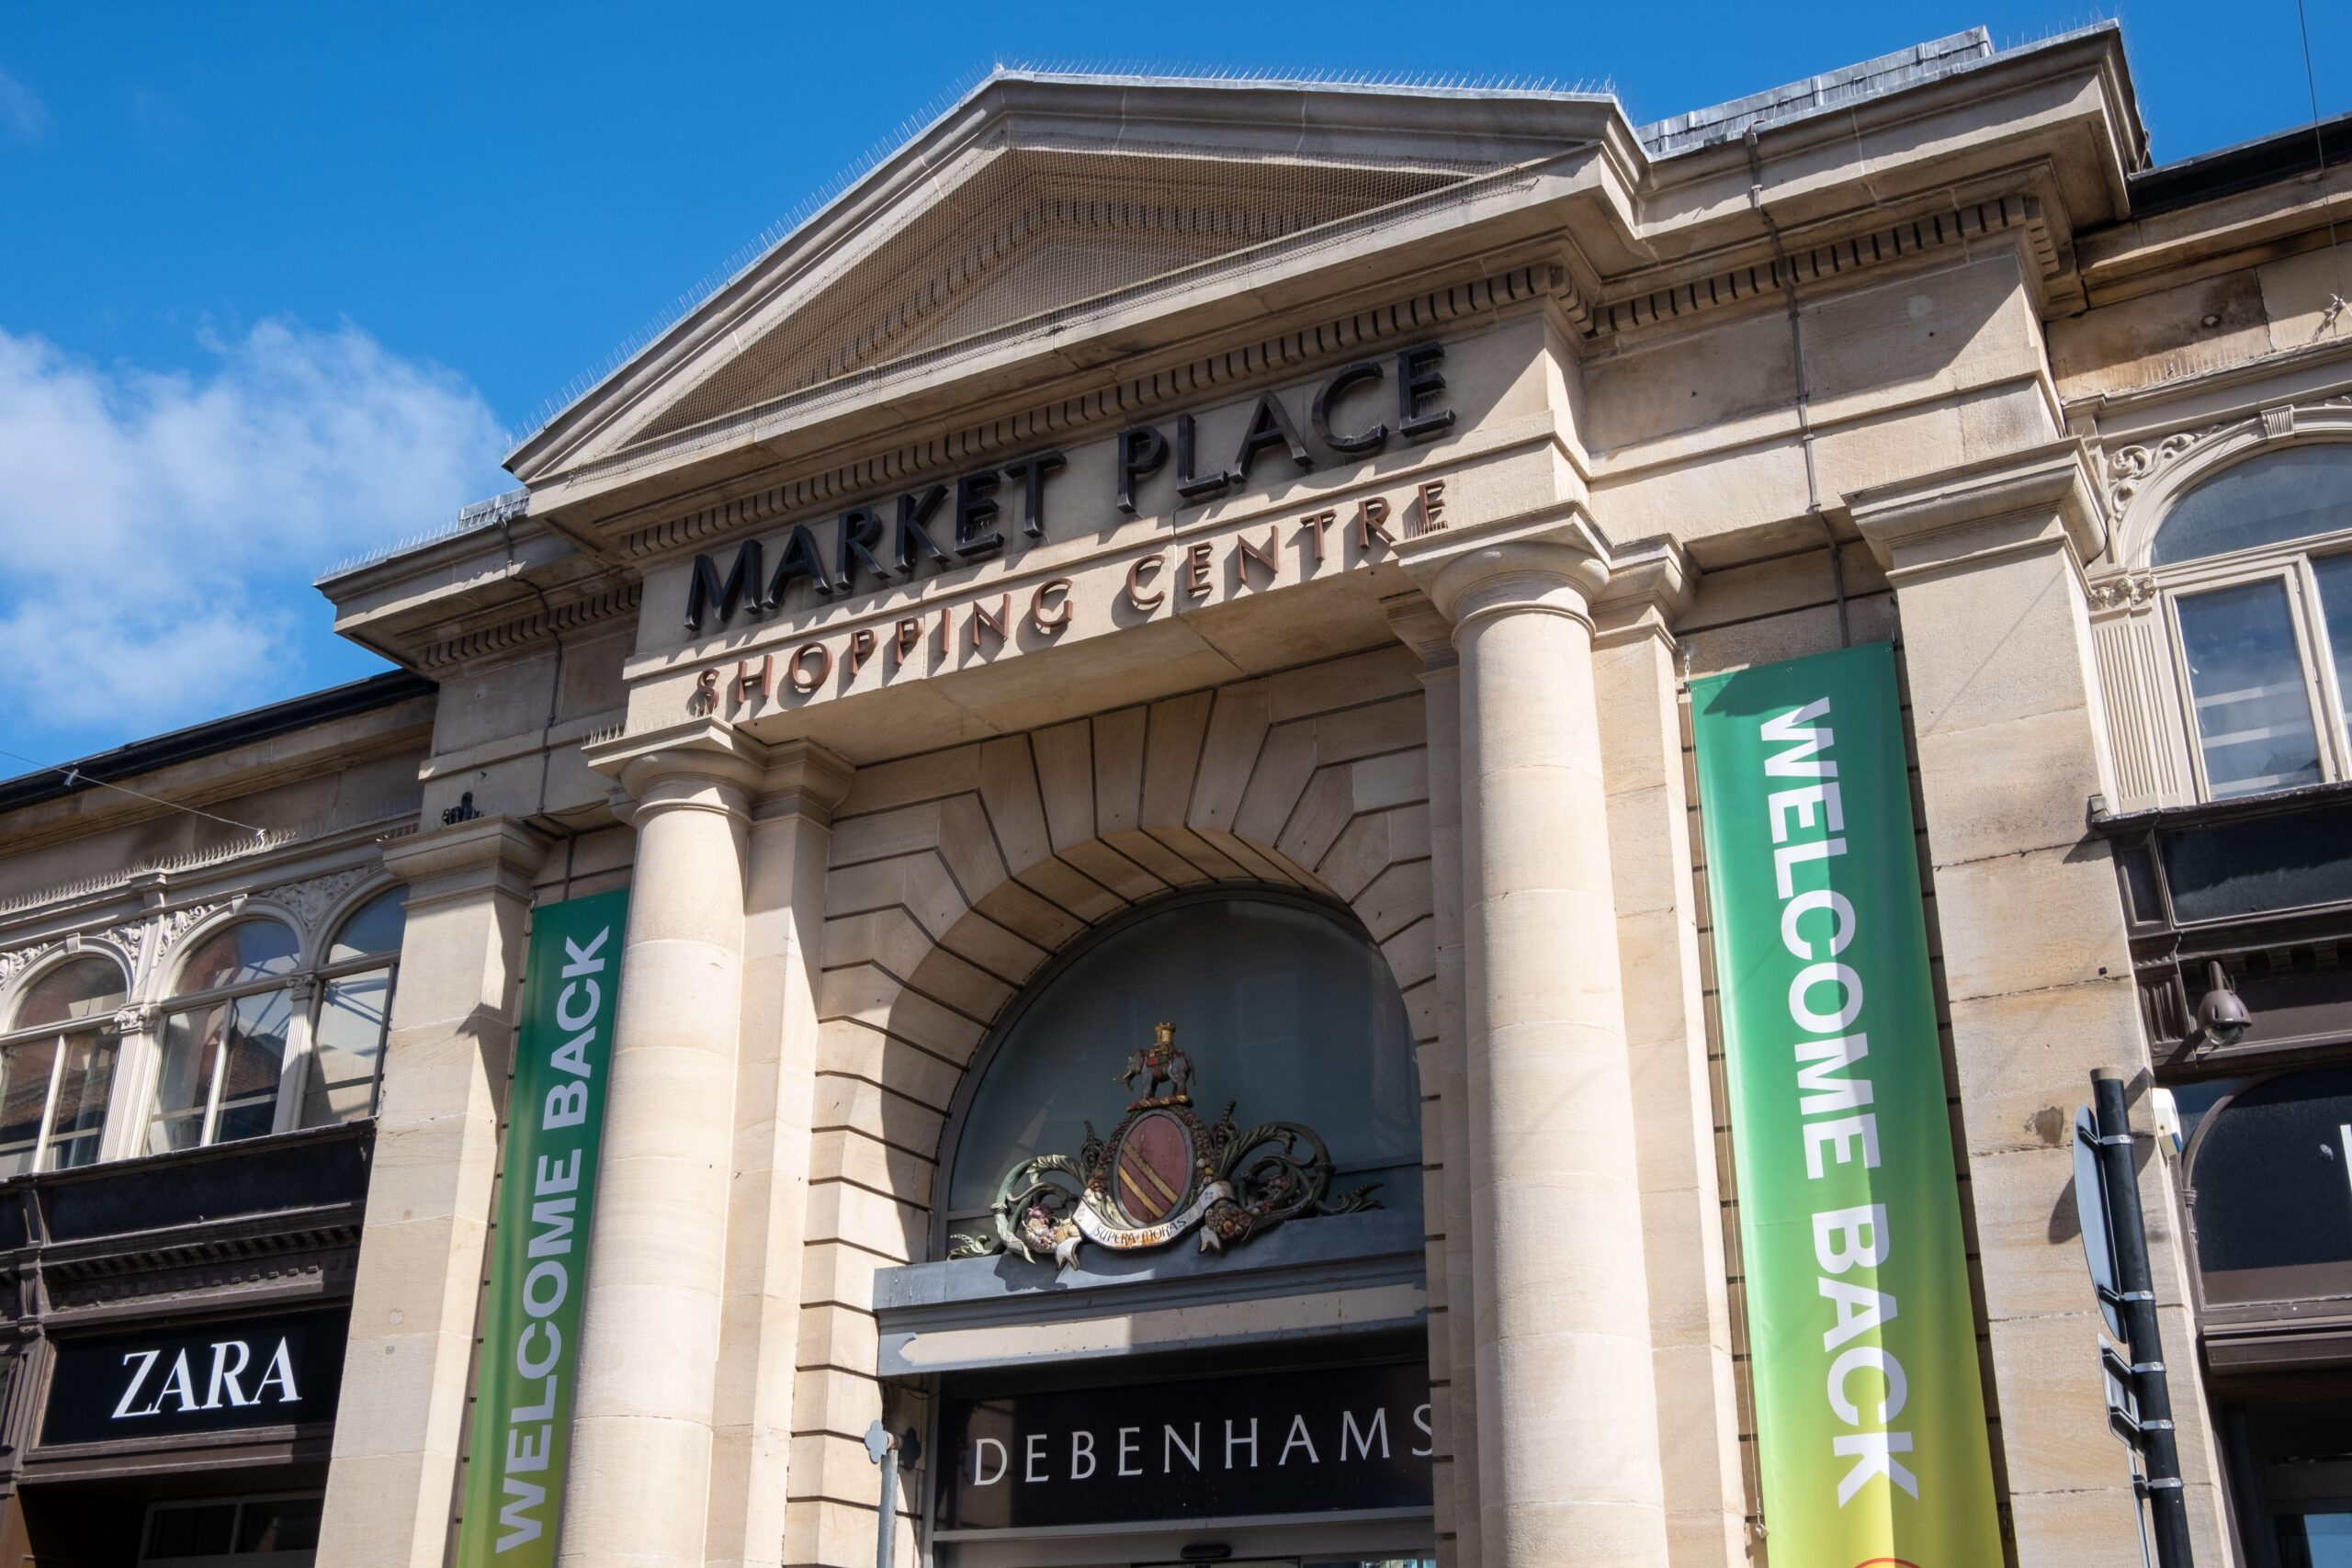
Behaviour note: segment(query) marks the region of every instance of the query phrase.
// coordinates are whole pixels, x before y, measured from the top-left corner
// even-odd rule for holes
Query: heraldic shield
[[[991,1209],[994,1235],[952,1237],[951,1258],[1015,1252],[1034,1261],[1049,1254],[1059,1269],[1072,1267],[1084,1242],[1126,1251],[1167,1246],[1198,1227],[1202,1252],[1219,1252],[1287,1219],[1378,1208],[1372,1185],[1332,1195],[1333,1164],[1321,1138],[1301,1124],[1277,1121],[1242,1129],[1230,1102],[1215,1126],[1204,1123],[1193,1108],[1193,1064],[1174,1043],[1174,1025],[1161,1021],[1150,1046],[1132,1052],[1121,1080],[1145,1089],[1105,1140],[1090,1124],[1079,1156],[1049,1154],[1026,1160],[1006,1174]]]

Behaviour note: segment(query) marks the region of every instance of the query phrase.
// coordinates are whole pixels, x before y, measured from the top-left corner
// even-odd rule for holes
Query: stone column
[[[798,741],[776,749],[751,810],[743,953],[742,1019],[724,1299],[714,1400],[715,1427],[707,1554],[711,1568],[772,1568],[782,1560],[802,1280],[819,1026],[817,1010],[831,815],[851,782],[850,767],[812,743]]]
[[[1694,596],[1697,575],[1679,544],[1663,538],[1634,542],[1612,552],[1611,579],[1596,604],[1596,690],[1607,723],[1602,740],[1614,897],[1634,1108],[1669,1551],[1675,1568],[1721,1568],[1744,1562],[1746,1499],[1741,1463],[1720,1179],[1700,954],[1697,899],[1672,623]]]
[[[1593,672],[1590,600],[1608,576],[1604,545],[1574,515],[1476,537],[1433,536],[1408,560],[1453,628],[1460,659],[1464,918],[1482,1562],[1489,1568],[1663,1564],[1667,1559],[1642,1219]]]
[[[1481,1562],[1478,1473],[1473,1194],[1475,1153],[1469,1129],[1467,1056],[1464,1032],[1459,661],[1449,621],[1417,591],[1384,601],[1392,628],[1423,660],[1435,963],[1440,1031],[1437,1081],[1423,1088],[1437,1092],[1441,1178],[1429,1206],[1430,1228],[1443,1234],[1442,1248],[1433,1248],[1428,1268],[1430,1300],[1446,1308],[1431,1347],[1432,1375],[1442,1366],[1446,1384],[1432,1393],[1449,1466],[1440,1468],[1436,1518],[1441,1568],[1473,1568]]]
[[[2149,1066],[2114,868],[2106,843],[2085,831],[2088,796],[2111,792],[2080,567],[2103,548],[2095,487],[2078,444],[2067,440],[1845,498],[1895,591],[1957,1081],[1962,1102],[1964,1168],[1981,1264],[2006,1476],[2020,1568],[2139,1568],[2141,1549],[2126,1460],[2106,1429],[2095,1304],[2072,1223],[2070,1125],[2094,1067],[2143,1076]],[[2198,1559],[2225,1563],[2219,1479],[2185,1296],[2188,1268],[2166,1160],[2148,1157],[2142,1180]],[[2143,1075],[2133,1089],[2135,1122],[2147,1134]]]
[[[320,1543],[320,1561],[357,1568],[439,1568],[448,1544],[458,1453],[465,1435],[476,1312],[498,1153],[499,1108],[508,1077],[533,874],[545,857],[548,840],[517,821],[492,816],[387,843],[383,863],[408,885],[406,917]]]
[[[741,1004],[747,810],[763,772],[727,727],[707,720],[649,738],[628,738],[595,750],[592,764],[617,773],[633,807],[638,839],[597,1193],[585,1275],[580,1370],[559,1562],[582,1568],[701,1568],[713,1452],[714,1371],[718,1360]]]

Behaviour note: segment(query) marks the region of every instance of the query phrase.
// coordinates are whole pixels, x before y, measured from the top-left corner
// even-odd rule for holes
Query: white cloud
[[[355,326],[324,333],[267,321],[236,342],[207,342],[213,362],[200,377],[95,365],[65,355],[42,339],[0,333],[0,671],[18,723],[70,734],[99,721],[115,733],[141,734],[215,716],[308,688],[302,649],[326,638],[330,610],[309,580],[333,560],[452,520],[457,507],[497,489],[503,436],[481,396],[454,373],[395,355]]]
[[[0,128],[22,140],[38,140],[46,129],[49,118],[46,106],[33,92],[5,71],[0,69]]]

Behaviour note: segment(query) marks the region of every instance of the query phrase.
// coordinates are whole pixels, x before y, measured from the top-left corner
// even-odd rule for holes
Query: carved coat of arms
[[[991,1209],[993,1236],[956,1235],[948,1256],[964,1258],[1012,1251],[1033,1261],[1050,1254],[1058,1269],[1072,1267],[1083,1242],[1127,1251],[1168,1245],[1198,1227],[1202,1252],[1219,1252],[1287,1219],[1378,1207],[1370,1186],[1332,1196],[1333,1166],[1325,1145],[1312,1131],[1295,1122],[1274,1122],[1242,1129],[1230,1102],[1216,1124],[1205,1124],[1193,1108],[1193,1063],[1173,1042],[1174,1025],[1162,1021],[1150,1046],[1132,1052],[1121,1078],[1132,1091],[1138,1077],[1145,1087],[1106,1139],[1097,1135],[1091,1122],[1078,1156],[1052,1153],[1026,1160],[1006,1174]]]

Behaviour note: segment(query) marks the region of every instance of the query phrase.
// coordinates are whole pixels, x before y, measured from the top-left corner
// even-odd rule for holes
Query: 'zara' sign
[[[332,1310],[199,1325],[175,1331],[59,1340],[40,1438],[44,1445],[118,1440],[323,1422],[334,1416],[347,1326],[345,1312]]]

